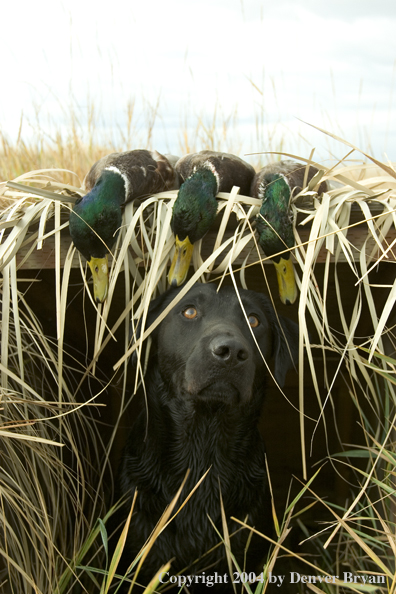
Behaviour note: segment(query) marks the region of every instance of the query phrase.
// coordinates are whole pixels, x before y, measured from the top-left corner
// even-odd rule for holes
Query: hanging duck
[[[93,277],[95,302],[101,303],[106,299],[108,291],[108,254],[115,242],[122,222],[122,208],[124,204],[138,198],[142,199],[155,193],[179,188],[178,177],[170,161],[158,152],[138,149],[121,153],[115,153],[105,156],[92,166],[84,181],[84,186],[89,192],[76,202],[69,219],[69,231],[74,244],[80,253],[87,259]]]
[[[271,257],[276,268],[280,299],[285,304],[294,304],[298,294],[293,265],[290,251],[277,255],[288,248],[292,248],[295,244],[293,229],[293,224],[290,211],[290,202],[292,197],[303,189],[306,166],[293,160],[286,160],[270,164],[262,168],[254,177],[251,189],[251,196],[262,200],[262,205],[256,220],[256,226],[259,244],[267,257]],[[308,173],[307,184],[319,170],[311,165]],[[322,182],[319,187],[318,194],[327,191],[327,182]]]
[[[252,166],[235,155],[207,150],[198,153],[190,154],[183,157],[176,163],[175,168],[181,179],[181,186],[174,204],[171,222],[171,227],[175,237],[175,252],[168,276],[169,284],[176,286],[182,285],[186,277],[192,256],[194,243],[203,237],[207,232],[216,218],[217,208],[216,195],[220,192],[230,192],[233,186],[239,186],[241,195],[249,195],[251,183],[255,172]]]

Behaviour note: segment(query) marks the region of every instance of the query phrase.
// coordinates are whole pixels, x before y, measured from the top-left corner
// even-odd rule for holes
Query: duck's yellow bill
[[[107,255],[103,258],[96,258],[92,257],[88,263],[92,273],[93,278],[94,292],[94,298],[97,303],[103,303],[107,297],[108,291],[108,281],[109,277],[108,268],[108,257]]]
[[[277,275],[279,292],[280,298],[283,303],[289,305],[294,303],[297,297],[298,293],[297,287],[295,279],[293,263],[291,257],[287,259],[280,258],[280,262],[274,262]]]
[[[175,248],[175,252],[169,272],[168,279],[169,284],[173,286],[180,286],[184,281],[187,275],[191,260],[193,251],[193,246],[187,236],[182,242],[176,235]]]

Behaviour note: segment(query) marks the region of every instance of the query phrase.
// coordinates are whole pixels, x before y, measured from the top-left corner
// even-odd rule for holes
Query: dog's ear
[[[148,329],[155,320],[162,312],[175,295],[175,289],[171,288],[152,301],[150,304],[145,324],[145,329]],[[134,334],[131,326],[130,337],[130,343],[135,342],[140,339],[141,334],[142,320],[139,321]],[[131,356],[131,364],[135,367],[137,363],[137,349],[135,349]],[[158,326],[150,335],[154,343],[151,348],[155,351],[155,345],[158,328]]]
[[[297,324],[289,319],[279,315],[279,322],[274,314],[273,333],[273,338],[274,376],[280,387],[283,387],[288,370],[293,366],[297,366],[298,360],[299,328]]]
[[[259,298],[262,307],[270,326],[272,335],[272,356],[274,360],[274,369],[273,374],[276,381],[280,387],[283,387],[287,373],[292,367],[296,367],[298,362],[299,327],[296,323],[289,319],[275,313],[274,308],[269,298],[265,295],[261,293],[255,293]]]

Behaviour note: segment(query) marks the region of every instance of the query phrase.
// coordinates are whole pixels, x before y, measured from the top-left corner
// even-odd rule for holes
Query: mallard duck
[[[204,236],[212,225],[217,213],[217,203],[216,196],[218,192],[230,192],[233,186],[239,186],[241,195],[248,195],[253,177],[255,172],[252,166],[235,155],[207,150],[187,155],[178,160],[175,167],[182,181],[173,209],[171,227],[175,237],[175,252],[168,276],[169,283],[174,286],[179,286],[185,281],[193,251],[193,244]]]
[[[267,257],[272,257],[276,269],[280,299],[284,304],[293,304],[297,297],[297,286],[295,281],[294,270],[290,252],[280,255],[276,255],[288,248],[292,248],[295,244],[292,219],[290,213],[290,201],[292,197],[303,189],[306,165],[290,160],[285,160],[277,163],[270,164],[262,168],[255,176],[252,183],[251,195],[262,200],[262,205],[256,220],[256,227],[259,238],[259,243]],[[315,167],[310,166],[307,180],[307,184],[319,170]],[[319,187],[318,194],[327,191],[327,182],[322,182]]]
[[[93,276],[95,302],[101,303],[106,299],[108,290],[108,253],[114,245],[122,220],[122,206],[126,203],[138,198],[142,198],[158,192],[179,188],[178,177],[173,167],[167,158],[156,151],[140,150],[134,150],[126,152],[110,154],[102,158],[92,166],[84,181],[84,185],[88,193],[76,202],[69,220],[70,235],[77,249],[87,260]]]

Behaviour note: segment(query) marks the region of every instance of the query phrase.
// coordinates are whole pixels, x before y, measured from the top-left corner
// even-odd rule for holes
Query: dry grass
[[[189,104],[179,119],[178,129],[173,136],[170,150],[166,140],[161,140],[161,146],[157,146],[155,139],[160,135],[162,139],[167,139],[169,135],[162,122],[160,97],[153,104],[145,100],[138,110],[134,101],[128,102],[123,111],[122,125],[104,122],[102,116],[92,101],[84,108],[79,106],[77,100],[72,97],[67,107],[61,106],[66,125],[62,127],[52,121],[44,120],[38,108],[33,122],[21,116],[19,131],[16,140],[11,141],[0,129],[0,181],[13,180],[27,172],[48,169],[69,171],[69,173],[56,173],[58,180],[76,185],[80,184],[93,163],[108,153],[138,148],[156,148],[162,152],[174,152],[180,155],[204,149],[220,150],[241,155],[248,136],[252,136],[250,146],[259,147],[266,151],[282,150],[286,144],[291,142],[300,149],[309,151],[311,144],[301,131],[297,133],[287,128],[278,117],[274,122],[266,113],[264,97],[259,91],[260,100],[253,105],[251,115],[254,125],[246,132],[246,114],[239,114],[237,106],[225,113],[219,103],[215,103],[211,117],[195,113]],[[250,161],[257,167],[266,162],[266,158],[258,155]],[[251,81],[252,86],[258,91],[257,86]]]
[[[53,154],[38,143],[33,149],[20,142],[11,148],[3,138],[3,177],[59,194],[56,201],[1,185],[3,207],[0,219],[0,269],[2,273],[1,428],[5,463],[0,473],[1,515],[0,551],[6,567],[0,576],[11,592],[68,592],[77,578],[94,575],[85,566],[95,566],[95,556],[106,541],[98,516],[104,517],[102,472],[108,444],[102,444],[87,403],[79,407],[79,385],[95,375],[98,357],[118,329],[123,327],[124,355],[114,367],[127,376],[127,357],[142,341],[129,345],[130,321],[142,320],[144,340],[155,326],[144,327],[150,299],[167,288],[166,276],[173,248],[170,220],[176,192],[169,192],[153,196],[137,207],[127,205],[111,268],[109,295],[104,305],[97,307],[92,301],[84,262],[79,262],[86,295],[97,312],[96,327],[88,330],[94,334],[94,357],[87,363],[72,359],[64,342],[69,277],[75,254],[65,231],[71,202],[69,191],[81,192],[81,182],[92,161],[117,147],[98,148],[94,142],[80,144],[77,121],[68,138],[53,139]],[[390,321],[396,293],[396,281],[384,286],[385,302],[380,312],[367,273],[384,260],[395,266],[394,245],[386,240],[395,224],[396,200],[396,175],[391,165],[375,161],[345,166],[344,159],[351,158],[349,146],[340,162],[329,168],[314,162],[334,187],[319,200],[315,192],[319,177],[292,202],[297,247],[293,250],[299,282],[300,365],[299,402],[302,460],[306,477],[304,402],[304,360],[309,362],[310,374],[322,412],[332,403],[332,388],[336,378],[325,372],[325,390],[321,389],[317,379],[318,353],[326,371],[328,354],[335,355],[347,372],[351,398],[361,414],[367,447],[362,454],[369,462],[354,501],[342,511],[331,508],[335,519],[326,538],[331,551],[318,544],[322,556],[315,564],[316,571],[337,575],[340,558],[354,570],[379,571],[388,576],[387,592],[395,592],[394,543],[394,478],[396,466],[392,429],[395,410],[394,361],[384,356],[389,351]],[[260,201],[239,195],[235,189],[229,194],[219,194],[220,226],[209,249],[202,240],[195,248],[193,260],[194,274],[176,299],[180,299],[195,281],[208,282],[229,276],[237,287],[248,288],[245,274],[247,266],[259,263],[266,283],[265,258],[256,244],[253,223]],[[57,336],[52,344],[43,333],[34,312],[29,310],[18,282],[22,249],[28,258],[51,240],[55,255]],[[337,274],[337,265],[342,259],[347,262],[355,277],[358,290],[351,317],[343,306],[350,289]],[[332,328],[328,318],[327,282],[334,272],[343,335]],[[216,116],[211,126],[198,125],[196,139],[183,138],[183,147],[192,151],[198,138],[202,146],[216,148],[218,123]],[[294,506],[290,504],[278,528],[278,540],[265,571],[272,570],[289,528]],[[111,328],[108,324],[118,276],[124,277],[124,308]],[[367,304],[374,334],[365,340],[356,335],[364,300]],[[324,256],[325,281],[320,287],[314,274],[319,255]],[[359,403],[367,400],[379,424],[371,426]],[[319,344],[310,344],[308,323],[315,325]],[[124,378],[121,387],[121,414],[128,400]],[[82,456],[86,439],[96,445],[90,455]],[[133,137],[133,111],[131,107],[127,137]],[[357,246],[351,231],[358,226],[362,242]],[[229,232],[231,217],[237,217],[236,231]],[[150,146],[150,126],[146,137],[139,146]],[[90,402],[95,403],[101,388],[94,388]],[[343,457],[358,475],[351,457]],[[110,586],[109,578],[104,578],[102,592]],[[136,385],[145,379],[137,373]],[[65,258],[61,248],[65,244],[68,250]],[[324,413],[316,422],[325,423]],[[361,218],[357,223],[353,218],[357,212]],[[72,454],[63,459],[66,448]],[[308,155],[302,162],[313,162]]]
[[[154,132],[160,119],[159,100],[154,104],[144,103],[142,114],[136,114],[134,102],[129,102],[125,109],[123,127],[118,126],[109,133],[103,131],[101,119],[92,103],[89,107],[87,113],[83,114],[72,104],[66,116],[68,123],[66,131],[55,125],[42,123],[38,113],[35,122],[27,122],[21,117],[20,129],[16,142],[12,142],[0,131],[0,181],[15,179],[26,172],[43,169],[66,170],[71,174],[60,173],[56,174],[60,181],[80,184],[93,163],[106,154],[136,148],[152,148]],[[230,116],[224,116],[215,108],[213,118],[209,123],[203,118],[197,116],[193,125],[189,126],[189,116],[185,116],[185,125],[179,138],[180,154],[207,148],[218,150],[232,150],[239,152],[234,132],[236,128],[236,112]],[[35,133],[29,143],[23,140],[23,131],[27,126],[34,127]]]

